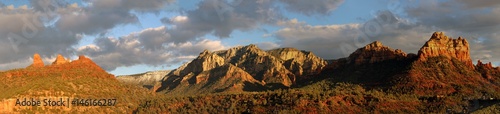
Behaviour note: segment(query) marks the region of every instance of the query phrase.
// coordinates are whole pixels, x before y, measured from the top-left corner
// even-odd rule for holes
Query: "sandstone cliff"
[[[294,73],[297,76],[310,75],[314,75],[319,73],[327,64],[328,63],[321,58],[316,56],[311,52],[298,50],[294,48],[280,48],[278,49],[277,49],[266,51],[270,54],[284,61],[285,61],[283,65],[290,71]]]
[[[221,66],[225,64],[224,59],[214,53],[210,53],[208,50],[204,50],[199,56],[190,62],[185,65],[181,67],[180,67],[173,72],[174,75],[181,76],[188,75],[186,74],[192,73],[196,74],[201,72],[203,71],[207,71],[214,68]]]
[[[418,52],[418,54],[419,60],[423,61],[428,60],[426,59],[430,57],[443,56],[449,58],[455,58],[459,60],[460,61],[465,62],[468,67],[473,68],[474,66],[470,57],[469,46],[467,40],[460,37],[457,38],[459,39],[453,39],[447,36],[442,32],[435,32],[431,37],[425,44]]]

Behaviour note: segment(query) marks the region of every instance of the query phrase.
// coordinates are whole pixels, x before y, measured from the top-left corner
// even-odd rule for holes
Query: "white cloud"
[[[368,21],[367,23],[378,23],[380,26],[376,28],[379,32],[368,37],[363,30],[369,27],[366,23],[360,24],[321,25],[314,26],[306,25],[283,28],[275,33],[276,37],[280,40],[278,43],[281,47],[292,47],[313,52],[320,57],[327,59],[341,58],[346,57],[357,49],[374,41],[380,41],[385,45],[397,49],[401,49],[410,53],[416,53],[418,50],[430,36],[433,31],[424,27],[401,19],[393,18],[393,21],[383,22],[375,22],[385,13],[381,13],[376,17]]]
[[[345,1],[343,0],[279,0],[282,2],[286,4],[286,8],[289,10],[301,13],[308,15],[319,14],[326,15],[333,11],[334,10],[341,4]]]
[[[161,66],[166,66],[181,63],[187,60],[190,60],[198,55],[202,51],[206,49],[214,51],[217,50],[226,49],[227,47],[222,44],[221,41],[203,39],[180,43],[176,43],[165,41],[159,41],[154,39],[163,39],[165,34],[164,27],[159,27],[157,28],[148,28],[139,32],[135,32],[125,36],[117,38],[109,37],[100,38],[96,39],[92,45],[83,46],[78,48],[78,53],[81,54],[87,55],[95,61],[100,66],[109,71],[116,69],[118,67],[122,67],[138,65]],[[151,46],[155,47],[157,48],[151,48]]]
[[[280,45],[273,42],[261,42],[256,44],[260,49],[264,50],[268,50],[278,48],[280,47]]]
[[[179,23],[186,22],[188,19],[188,17],[184,16],[177,16],[171,19],[171,21],[175,23]]]

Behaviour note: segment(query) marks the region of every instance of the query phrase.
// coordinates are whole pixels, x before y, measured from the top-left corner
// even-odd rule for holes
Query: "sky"
[[[433,32],[440,31],[453,38],[464,37],[469,41],[473,61],[493,62],[497,66],[500,62],[500,34],[496,33],[500,30],[500,1],[486,0],[374,0],[368,1],[364,0],[0,0],[0,66],[0,70],[6,70],[25,67],[32,63],[32,54],[39,53],[47,65],[54,61],[58,53],[73,60],[79,55],[86,55],[104,69],[115,75],[120,75],[140,73],[148,71],[174,69],[195,58],[205,49],[212,51],[227,49],[232,47],[253,44],[264,50],[285,47],[291,47],[312,52],[318,56],[327,59],[334,59],[346,57],[355,50],[374,41],[380,41],[385,45],[395,49],[401,49],[408,53],[416,53],[429,38]]]

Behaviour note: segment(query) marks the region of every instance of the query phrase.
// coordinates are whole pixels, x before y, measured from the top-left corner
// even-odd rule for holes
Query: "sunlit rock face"
[[[37,53],[35,53],[33,57],[33,63],[29,66],[27,67],[36,67],[34,68],[44,67],[44,64],[42,60],[40,55]]]
[[[467,66],[473,68],[474,66],[470,57],[469,48],[469,44],[466,39],[464,39],[460,37],[458,39],[454,39],[450,38],[447,36],[442,32],[435,32],[431,37],[425,44],[418,52],[419,60],[423,61],[428,60],[426,59],[430,57],[443,56],[449,58],[455,58],[459,60],[460,61],[465,62]]]
[[[240,90],[243,88],[248,88],[248,84],[261,86],[274,85],[288,87],[302,79],[309,78],[320,73],[323,68],[327,65],[327,62],[310,52],[298,50],[293,48],[282,48],[266,51],[262,50],[255,45],[252,44],[247,46],[241,46],[219,51],[212,52],[205,50],[196,58],[190,62],[185,64],[168,74],[164,80],[163,78],[163,88],[172,89],[187,87],[187,85],[193,85],[193,89],[196,89],[196,85],[204,85],[208,84],[215,88],[206,89],[204,90],[212,90],[219,87],[218,91],[221,87],[225,92],[228,87],[231,91]],[[228,86],[224,87],[222,85]]]
[[[70,61],[64,57],[62,55],[58,54],[55,61],[51,64],[54,65],[59,65],[69,63]]]

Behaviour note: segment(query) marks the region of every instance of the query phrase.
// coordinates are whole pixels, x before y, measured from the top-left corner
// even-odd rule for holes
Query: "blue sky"
[[[318,15],[310,16],[298,13],[284,11],[283,13],[286,17],[290,18],[294,18],[305,22],[311,25],[322,25],[337,24],[360,23],[373,17],[370,12],[375,12],[379,10],[387,9],[386,4],[376,1],[351,0],[347,1],[336,10],[332,12],[328,15]],[[222,40],[223,45],[235,46],[240,45],[247,45],[262,42],[276,42],[276,38],[270,37],[263,37],[264,34],[270,34],[263,30],[252,30],[248,31],[236,31],[230,36],[232,37]],[[134,31],[139,31],[145,28],[150,28],[164,25],[158,20],[163,17],[171,17],[179,14],[176,13],[161,13],[159,14],[140,14],[139,20],[141,20],[141,26],[126,26],[122,28],[117,28],[113,29],[112,35],[117,36],[122,36]],[[181,64],[177,64],[169,67],[158,67],[143,65],[139,65],[128,67],[119,67],[110,73],[117,75],[140,73],[145,71],[149,71],[169,69],[173,69],[177,68]],[[181,1],[179,4],[183,4],[180,6],[187,9],[195,9],[197,2],[190,1],[190,2]],[[270,26],[264,26],[260,29],[264,29],[270,32],[277,31],[280,27]],[[204,37],[216,37],[214,36],[208,35]],[[361,5],[360,2],[364,2]]]
[[[338,24],[359,23],[372,18],[371,12],[373,12],[384,9],[387,9],[386,4],[375,1],[371,1],[354,0],[350,1],[347,1],[336,10],[332,12],[328,15],[318,15],[310,16],[298,13],[284,11],[283,13],[286,17],[290,18],[294,18],[305,22],[311,25],[321,25]],[[265,31],[271,32],[275,31],[279,29],[279,27],[271,26],[264,26],[260,29],[266,29],[264,30],[236,31],[230,36],[232,37],[222,40],[223,45],[235,46],[240,45],[247,45],[262,42],[276,42],[276,38],[270,37],[263,37],[264,34],[270,34]],[[121,27],[114,28],[110,34],[111,35],[116,37],[123,36],[135,31],[139,31],[146,28],[152,28],[160,26],[164,26],[159,20],[164,17],[170,17],[175,16],[180,14],[177,13],[163,12],[158,14],[138,14],[141,25],[129,25]],[[154,67],[156,66],[138,65],[127,67],[119,67],[115,70],[111,71],[112,74],[119,75],[141,73],[145,71],[149,71],[169,69],[174,69],[181,65],[181,63],[168,67],[162,66]],[[179,1],[180,7],[187,9],[192,9],[196,8],[197,1]],[[91,40],[85,40],[88,42],[81,42],[84,44],[88,44],[92,43]],[[203,37],[206,37],[216,39],[215,36],[207,35]],[[360,6],[360,2],[364,3]],[[93,39],[90,36],[89,39]]]
[[[198,53],[205,49],[213,51],[252,44],[256,44],[263,49],[269,49],[283,47],[293,47],[312,52],[321,57],[328,59],[346,57],[348,53],[370,42],[377,40],[393,48],[401,49],[408,53],[416,53],[434,31],[443,31],[453,38],[460,36],[466,37],[471,43],[471,58],[475,61],[479,59],[496,63],[500,61],[499,55],[500,46],[495,45],[500,39],[495,30],[500,30],[500,22],[496,21],[500,15],[499,2],[483,0],[476,2],[461,1],[403,0],[313,0],[309,1],[291,0],[278,0],[244,1],[237,4],[238,0],[147,0],[141,1],[122,0],[3,0],[2,14],[0,14],[0,23],[11,24],[19,27],[13,27],[0,29],[0,35],[6,36],[8,32],[22,34],[22,27],[30,24],[15,18],[25,18],[36,20],[43,16],[33,14],[54,14],[59,18],[48,18],[55,22],[49,27],[34,28],[40,31],[25,42],[14,45],[6,43],[4,49],[0,53],[17,53],[0,59],[0,70],[25,67],[30,64],[30,56],[35,52],[40,53],[46,64],[50,63],[58,53],[74,59],[78,54],[83,54],[91,58],[99,65],[111,73],[117,75],[131,74],[157,70],[174,69],[197,56]],[[365,24],[376,20],[380,26],[375,36],[366,36],[362,30]],[[384,11],[389,13],[396,19],[389,23],[378,22]],[[53,12],[43,10],[44,4],[58,2],[57,11]],[[230,8],[222,15],[218,15],[220,10],[213,5],[220,5],[224,8]],[[6,39],[0,39],[4,43],[10,41]],[[28,8],[22,9],[25,4]],[[12,47],[18,47],[17,51]]]

